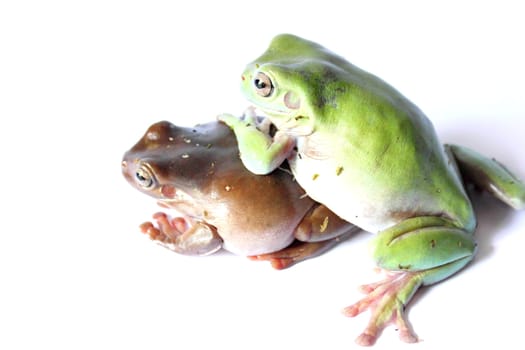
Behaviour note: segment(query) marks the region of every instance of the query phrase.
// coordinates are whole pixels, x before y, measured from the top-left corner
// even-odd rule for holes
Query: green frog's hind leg
[[[364,331],[356,340],[357,344],[370,346],[375,342],[383,328],[390,324],[395,324],[399,331],[400,338],[406,342],[415,342],[419,340],[410,327],[404,311],[415,292],[422,286],[436,283],[452,275],[464,267],[473,257],[476,251],[476,245],[471,232],[466,231],[444,218],[427,216],[408,219],[390,228],[378,233],[372,242],[374,259],[379,267],[387,271],[387,276],[384,280],[360,287],[366,296],[357,302],[345,308],[343,312],[346,316],[354,317],[366,310],[371,310],[370,320]]]
[[[488,158],[468,148],[455,145],[445,145],[446,150],[453,155],[460,172],[467,183],[471,183],[481,189],[489,192],[499,199],[515,209],[525,209],[525,184],[503,165],[496,160]]]

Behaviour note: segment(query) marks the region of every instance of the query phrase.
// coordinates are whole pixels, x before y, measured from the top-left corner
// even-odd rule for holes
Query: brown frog
[[[151,126],[137,144],[124,154],[122,165],[123,174],[132,186],[156,199],[162,207],[175,209],[182,216],[171,219],[164,213],[156,213],[153,217],[156,223],[148,222],[141,225],[141,230],[154,240],[178,253],[189,255],[205,255],[213,253],[222,248],[238,255],[248,256],[255,260],[269,260],[274,268],[281,269],[305,259],[322,253],[350,235],[358,228],[341,219],[325,207],[306,196],[287,169],[280,168],[268,175],[258,176],[247,171],[240,160],[236,138],[230,128],[221,122],[212,122],[192,127],[179,127],[167,121],[162,121]],[[270,123],[262,121],[258,127],[269,129]]]

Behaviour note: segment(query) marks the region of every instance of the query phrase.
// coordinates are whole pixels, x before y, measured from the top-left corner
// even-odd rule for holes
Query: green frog
[[[515,209],[525,208],[525,184],[499,162],[462,146],[441,144],[431,122],[419,108],[386,82],[354,65],[320,45],[293,35],[283,34],[274,38],[266,52],[247,66],[242,76],[241,89],[247,99],[268,116],[278,130],[273,136],[264,132],[255,121],[226,114],[219,116],[236,133],[242,162],[252,173],[265,174],[273,170],[286,159],[297,181],[311,198],[325,205],[343,219],[365,230],[376,234],[372,242],[372,254],[378,266],[387,272],[385,279],[362,287],[367,296],[343,310],[346,315],[355,316],[366,310],[371,309],[370,322],[356,341],[362,345],[373,345],[383,327],[391,323],[396,324],[402,341],[415,342],[419,339],[408,324],[404,310],[416,291],[422,286],[438,282],[454,274],[472,260],[477,249],[473,234],[476,227],[476,218],[465,186],[469,183],[492,194]]]

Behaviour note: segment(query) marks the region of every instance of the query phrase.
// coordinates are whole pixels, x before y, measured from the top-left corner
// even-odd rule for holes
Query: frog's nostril
[[[127,161],[123,160],[125,161],[122,161],[121,165],[123,169],[126,169],[127,167]]]

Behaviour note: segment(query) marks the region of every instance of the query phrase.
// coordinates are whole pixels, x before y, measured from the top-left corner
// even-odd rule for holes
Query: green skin
[[[348,316],[354,316],[367,309],[372,309],[371,321],[356,341],[362,345],[372,345],[381,331],[388,323],[396,323],[403,341],[414,342],[418,340],[405,319],[404,308],[419,287],[443,280],[464,267],[474,256],[477,247],[473,237],[476,220],[463,180],[492,193],[515,209],[525,208],[525,185],[499,163],[464,147],[441,144],[430,121],[417,107],[392,87],[377,77],[360,69],[319,45],[292,35],[283,34],[274,38],[266,52],[247,67],[242,76],[242,90],[248,100],[265,113],[279,130],[273,137],[261,131],[252,118],[240,119],[231,115],[222,115],[218,118],[228,124],[236,134],[243,163],[251,171],[258,174],[269,173],[287,159],[298,182],[313,199],[324,204],[342,218],[363,229],[377,234],[372,243],[374,260],[389,274],[382,282],[362,286],[367,296],[344,310]]]

